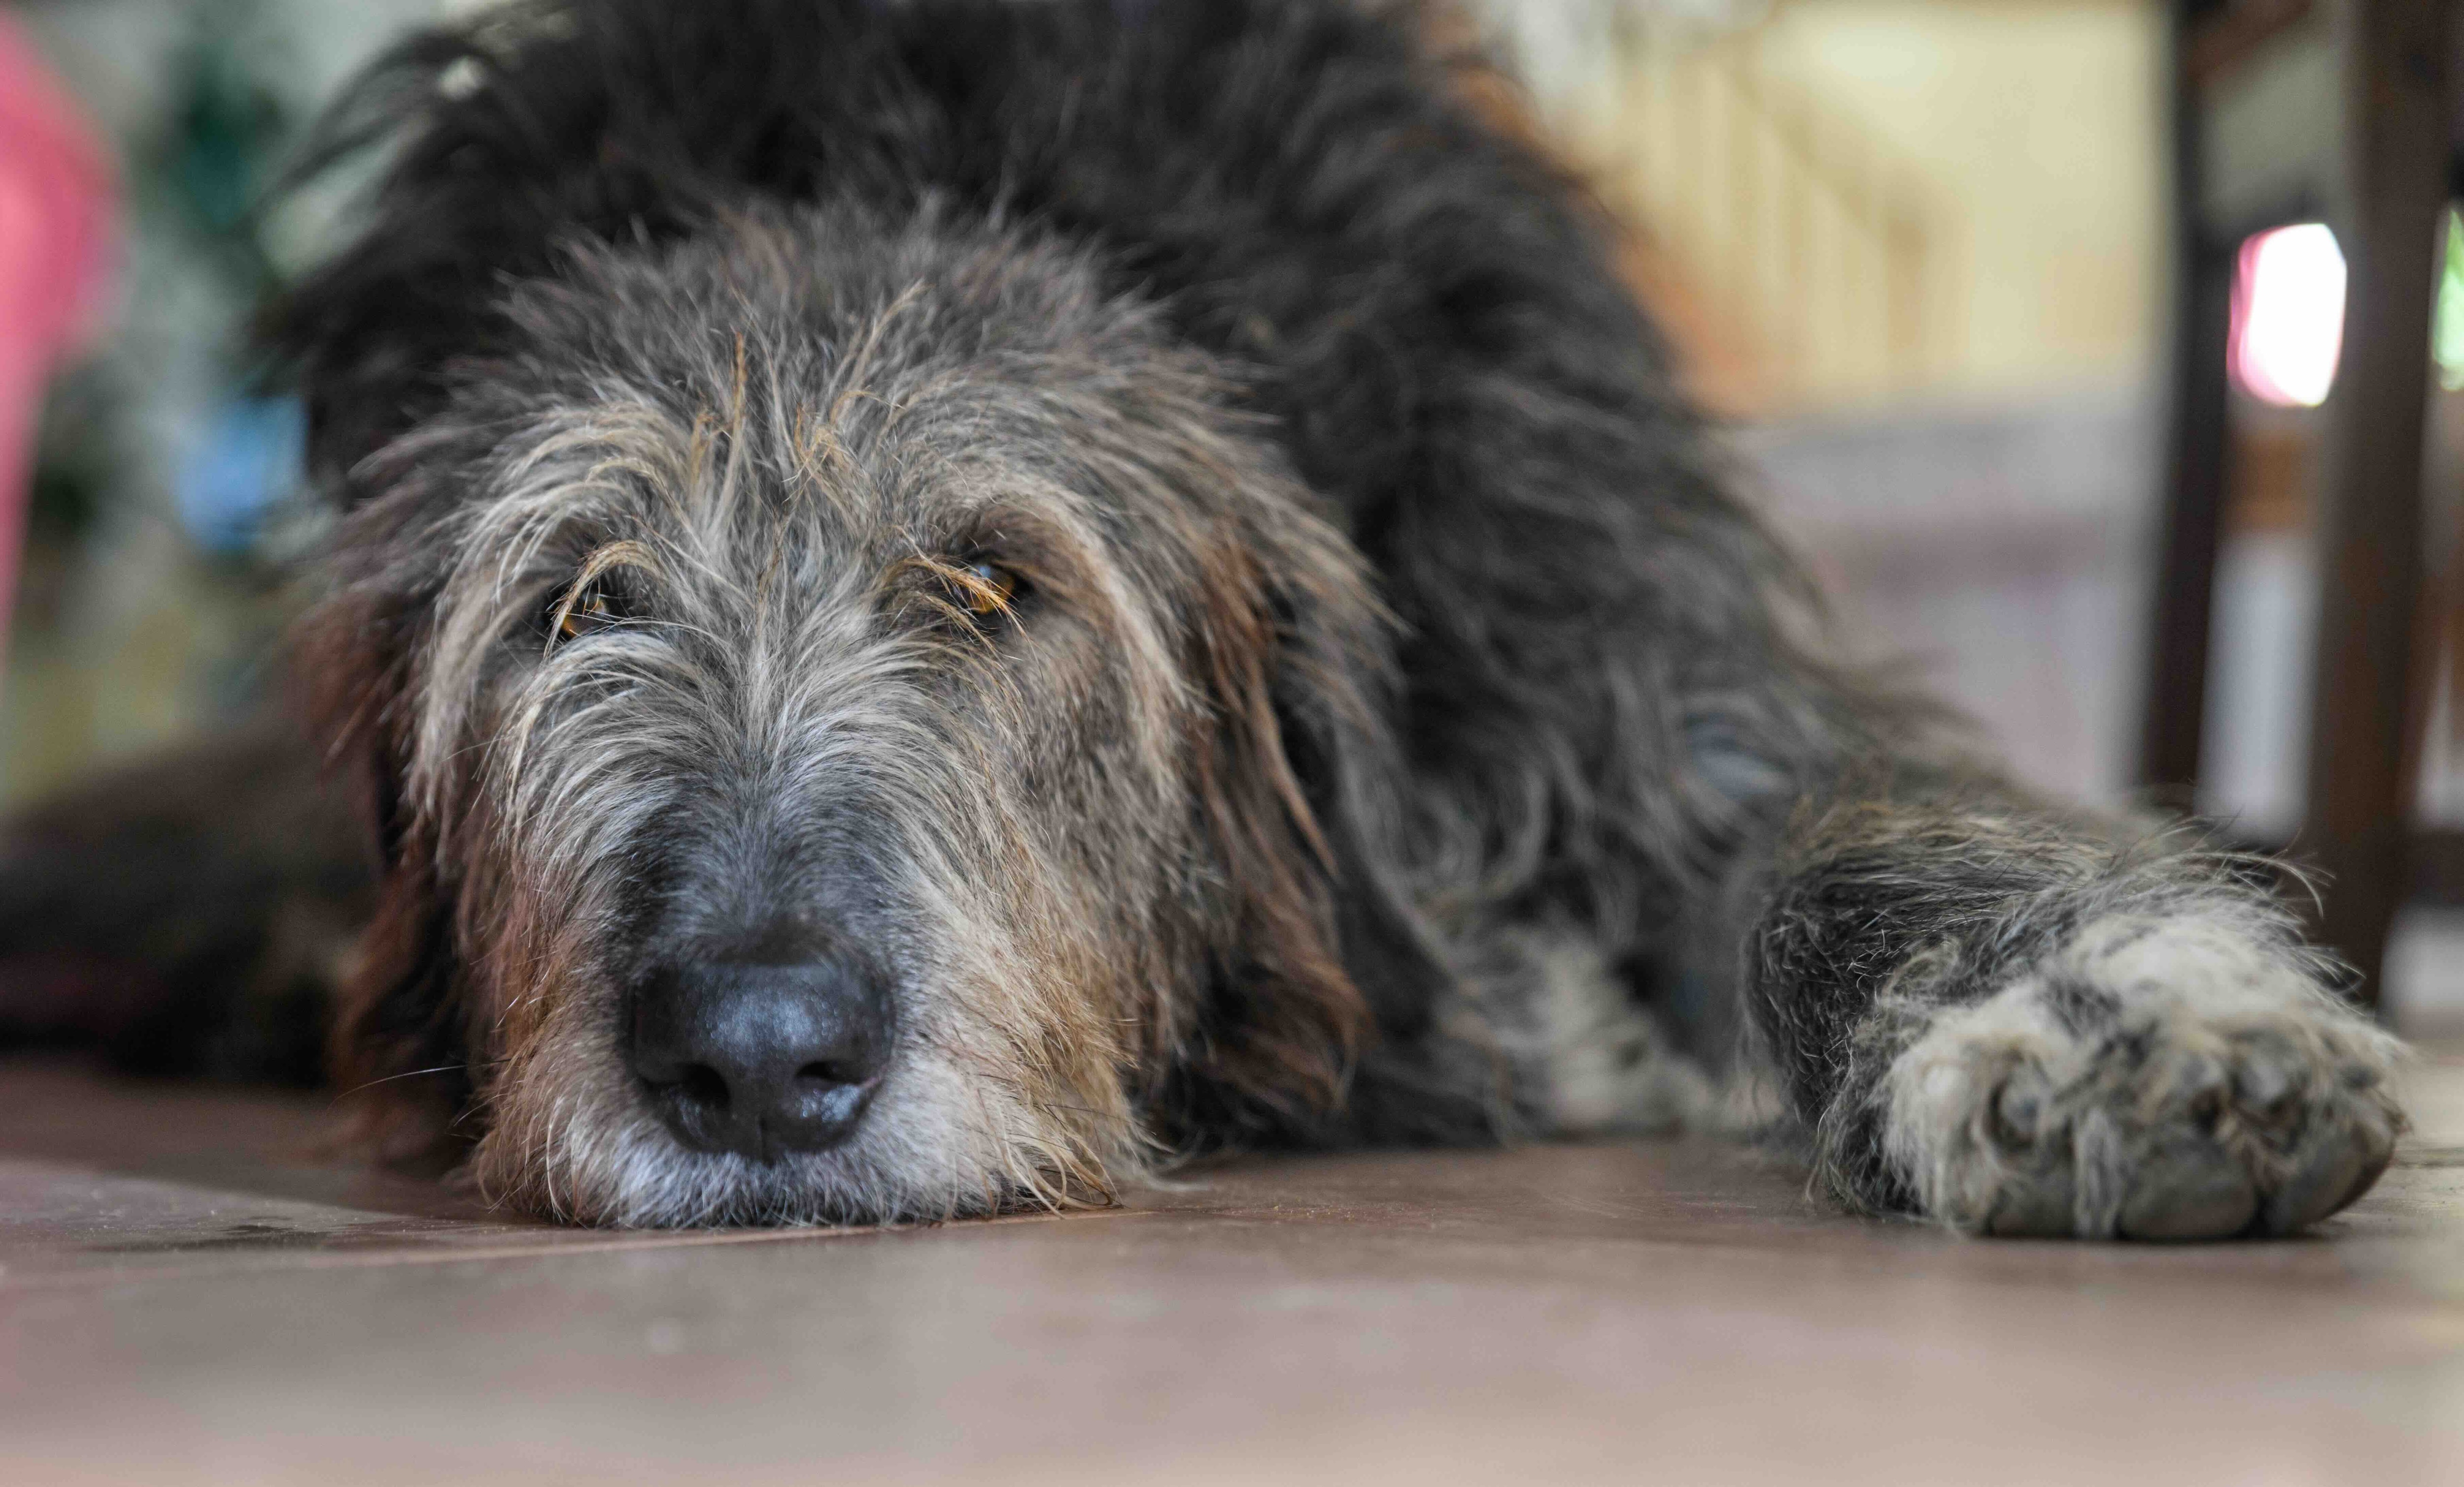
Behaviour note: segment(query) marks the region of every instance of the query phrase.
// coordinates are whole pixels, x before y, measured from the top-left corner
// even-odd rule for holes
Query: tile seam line
[[[1038,1222],[1050,1215],[1029,1214],[964,1221],[963,1225],[869,1226],[849,1229],[782,1229],[580,1242],[547,1240],[534,1244],[495,1244],[458,1249],[352,1252],[283,1251],[274,1246],[243,1258],[224,1250],[230,1261],[122,1266],[82,1266],[15,1275],[0,1261],[0,1300],[13,1293],[94,1288],[164,1279],[321,1270],[338,1270],[639,1253],[666,1250],[899,1236],[946,1228],[965,1232]],[[1163,1211],[1125,1210],[1072,1214],[1071,1219],[1173,1216]]]

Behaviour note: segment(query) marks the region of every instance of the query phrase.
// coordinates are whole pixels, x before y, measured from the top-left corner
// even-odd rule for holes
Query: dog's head
[[[1175,344],[1149,309],[1108,295],[1082,255],[1014,231],[840,211],[739,213],[666,248],[575,248],[554,274],[509,290],[488,352],[452,372],[449,395],[357,470],[303,653],[336,757],[358,771],[386,861],[385,898],[345,1013],[345,1072],[407,1123],[459,1114],[480,1132],[473,1168],[489,1191],[566,1217],[627,1224],[927,1216],[1097,1195],[1160,1136],[1176,1101],[1223,1119],[1289,1123],[1332,1099],[1364,1015],[1338,949],[1334,880],[1375,792],[1381,623],[1358,564],[1208,361]],[[437,1106],[421,1069],[467,1068],[468,1092]]]

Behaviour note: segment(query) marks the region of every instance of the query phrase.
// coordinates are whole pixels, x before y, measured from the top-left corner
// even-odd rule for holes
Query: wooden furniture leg
[[[2201,203],[2201,99],[2189,67],[2191,20],[2189,0],[2174,0],[2169,39],[2174,219],[2173,302],[2164,492],[2142,716],[2139,782],[2150,801],[2178,811],[2193,809],[2203,744],[2215,575],[2229,475],[2227,358],[2235,259],[2234,245],[2216,243],[2205,225]]]
[[[2452,117],[2449,86],[2453,7],[2448,0],[2348,0],[2339,19],[2347,138],[2336,225],[2348,273],[2343,361],[2326,414],[2320,521],[2321,602],[2311,729],[2307,816],[2299,845],[2330,876],[2319,932],[2362,973],[2361,995],[2375,1002],[2388,930],[2407,884],[2407,841],[2415,784],[2405,767],[2424,555],[2423,457],[2429,345]]]

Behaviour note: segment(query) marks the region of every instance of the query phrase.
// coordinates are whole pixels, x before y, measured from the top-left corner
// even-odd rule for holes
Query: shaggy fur
[[[1413,11],[1299,0],[1140,5],[1086,0],[534,0],[409,42],[344,105],[338,145],[391,149],[364,230],[272,317],[312,405],[311,458],[339,515],[300,648],[321,748],[355,794],[379,863],[375,914],[338,1006],[335,1056],[397,1152],[460,1141],[487,1191],[563,1218],[619,1224],[902,1219],[1097,1199],[1165,1156],[1221,1145],[1457,1141],[1718,1124],[1728,1088],[1771,1077],[1838,1200],[1993,1232],[2163,1237],[2290,1231],[2356,1198],[2385,1164],[2401,1119],[2381,1086],[2393,1046],[2343,1005],[2264,886],[2182,838],[2045,806],[1958,757],[1923,711],[1840,669],[1806,643],[1801,580],[1732,498],[1585,196],[1474,106],[1478,70],[1429,55]],[[647,989],[676,956],[774,956],[781,942],[851,958],[892,990],[896,1052],[871,1113],[843,1145],[756,1159],[676,1141],[624,1053]]]

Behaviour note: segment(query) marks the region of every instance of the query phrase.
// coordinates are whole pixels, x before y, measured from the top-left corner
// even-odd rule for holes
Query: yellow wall
[[[2160,8],[2123,0],[1785,0],[1744,28],[1705,33],[1662,25],[1622,33],[1623,63],[1534,69],[1539,101],[1577,155],[1601,174],[1606,196],[1641,221],[1680,336],[1716,341],[1696,350],[1743,391],[1719,400],[1745,413],[1884,402],[2003,402],[2064,388],[2125,384],[2146,377],[2161,340],[2166,171]],[[1883,356],[1875,350],[1883,324],[1921,349]],[[1814,223],[1792,243],[1779,225]],[[1759,371],[1738,380],[1726,369],[1758,363]],[[1914,312],[1876,315],[1884,300]]]
[[[1764,64],[1796,79],[1858,120],[1917,174],[1949,246],[1931,294],[1950,331],[1935,391],[1955,396],[2024,393],[2055,383],[2127,381],[2145,376],[2160,341],[2165,142],[2160,70],[2162,14],[2154,5],[2004,0],[1801,0],[1777,11],[1762,38]]]

